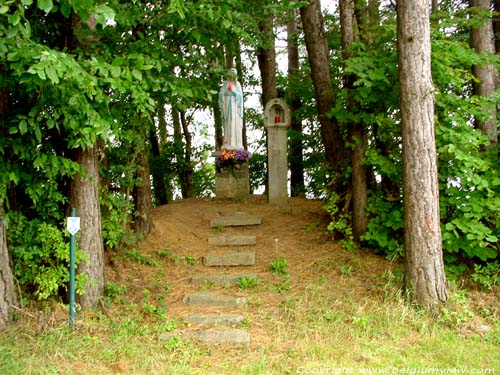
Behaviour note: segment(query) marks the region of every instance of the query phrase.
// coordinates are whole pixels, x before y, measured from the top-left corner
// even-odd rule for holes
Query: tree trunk
[[[358,245],[361,241],[361,236],[366,232],[368,224],[367,214],[365,208],[368,201],[367,172],[365,164],[363,162],[367,144],[367,139],[362,124],[356,122],[349,124],[349,132],[350,142],[354,145],[351,156],[352,168],[352,219],[353,239]],[[355,8],[355,0],[341,0],[340,4],[341,41],[344,61],[352,57],[352,45],[358,38],[357,23]],[[355,76],[344,74],[344,86],[350,93],[354,88]],[[348,110],[351,112],[356,112],[359,105],[349,92],[348,97]],[[368,10],[363,6],[363,14],[358,18],[364,18],[366,23],[368,19]],[[368,32],[366,27],[364,32]]]
[[[265,19],[258,25],[263,39],[263,46],[259,47],[257,51],[257,56],[259,68],[261,74],[262,86],[262,105],[265,106],[268,101],[277,97],[276,74],[276,57],[274,37],[273,26],[273,16],[270,11],[265,17]]]
[[[167,128],[165,103],[165,99],[163,97],[158,100],[158,116],[159,138],[159,144],[163,144],[168,141],[167,140],[168,135],[167,132]],[[161,146],[160,149],[161,151]]]
[[[291,10],[287,25],[287,35],[288,67],[288,84],[289,90],[288,95],[291,114],[290,149],[289,162],[290,160],[290,173],[291,197],[305,197],[304,167],[303,164],[302,124],[301,119],[297,117],[297,112],[301,106],[300,100],[294,89],[295,83],[298,79],[299,65],[299,54],[297,40],[297,16],[295,10]]]
[[[405,286],[412,302],[422,307],[434,310],[439,303],[447,301],[446,284],[443,261],[439,206],[439,197],[434,127],[434,90],[431,74],[431,46],[429,16],[429,2],[425,0],[402,0],[397,2],[398,59],[399,65],[403,166],[403,193],[405,232],[404,236],[405,246]]]
[[[337,120],[333,117],[329,117],[330,112],[335,106],[335,95],[330,72],[329,51],[323,25],[323,19],[319,0],[309,0],[308,5],[300,8],[301,17],[310,67],[312,79],[315,91],[319,119],[321,126],[322,141],[325,149],[326,161],[329,169],[335,173],[332,183],[333,190],[341,194],[342,190],[340,179],[343,175],[346,167],[346,150],[344,146],[344,141]]]
[[[267,10],[267,13],[259,25],[259,29],[262,37],[262,45],[257,50],[257,56],[258,64],[261,75],[262,95],[261,99],[263,110],[268,101],[277,97],[278,96],[276,82],[276,61],[275,42],[273,28],[273,13]],[[268,174],[265,175],[265,193],[268,193]],[[268,148],[268,141],[267,132],[265,133],[266,141],[266,151]],[[269,170],[268,166],[269,164],[268,160],[266,160],[266,169]]]
[[[15,291],[14,278],[11,267],[8,251],[6,235],[6,227],[4,223],[3,212],[3,200],[0,200],[0,331],[4,330],[12,320],[12,307],[16,305],[17,301],[17,296]]]
[[[495,0],[494,3],[494,10],[496,13],[495,20],[494,18],[493,24],[495,39],[495,46],[496,54],[500,54],[500,0]]]
[[[243,102],[245,99],[245,85],[246,83],[244,79],[243,70],[244,65],[243,64],[241,56],[242,55],[240,45],[238,41],[237,42],[235,60],[236,64],[236,68],[240,78],[240,83],[242,87],[243,93]],[[247,130],[247,125],[246,116],[243,116],[242,129],[242,144],[244,149],[246,150],[248,149]]]
[[[167,193],[165,185],[165,175],[163,166],[160,164],[161,158],[161,152],[157,132],[153,124],[150,130],[150,140],[151,146],[152,160],[151,173],[153,177],[154,195],[157,204],[162,205],[167,204],[168,200]],[[159,123],[161,124],[161,120]]]
[[[180,120],[184,137],[185,142],[184,161],[184,166],[182,176],[183,182],[185,189],[185,193],[184,198],[190,198],[193,196],[192,185],[193,168],[191,159],[192,151],[192,136],[189,131],[188,123],[184,111],[180,111]]]
[[[74,177],[70,189],[70,207],[75,208],[81,221],[81,228],[79,234],[78,245],[88,257],[87,261],[83,261],[78,265],[77,274],[86,274],[90,279],[85,285],[84,290],[84,294],[78,297],[81,307],[96,307],[104,291],[105,286],[104,267],[104,248],[101,229],[101,216],[99,202],[99,180],[98,157],[97,146],[89,146],[84,149],[78,149],[75,151],[76,155],[74,160],[80,165],[83,175],[79,174]]]
[[[490,18],[480,19],[481,27],[471,27],[470,32],[470,40],[471,46],[479,54],[483,52],[487,52],[495,54],[495,38],[493,30],[493,24]],[[473,82],[475,95],[486,97],[491,97],[495,92],[497,81],[496,70],[493,64],[485,64],[483,65],[475,65],[472,70],[473,74],[478,80]],[[498,144],[497,113],[496,107],[492,106],[487,119],[476,119],[476,125],[488,139],[490,144],[489,148]],[[481,11],[489,11],[490,7],[490,0],[470,0],[470,12],[472,17],[477,19],[481,16],[476,14],[476,10]]]
[[[152,196],[150,174],[147,145],[145,141],[146,135],[146,131],[144,130],[141,138],[145,140],[138,154],[137,161],[136,179],[140,182],[134,186],[133,196],[136,213],[134,227],[135,233],[143,237],[147,236],[151,231],[153,226],[152,221]],[[141,123],[141,128],[145,128],[144,124]]]

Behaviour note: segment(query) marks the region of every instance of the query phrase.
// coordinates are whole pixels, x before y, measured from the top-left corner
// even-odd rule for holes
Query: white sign
[[[67,228],[68,232],[72,235],[75,235],[80,229],[80,217],[67,217]]]

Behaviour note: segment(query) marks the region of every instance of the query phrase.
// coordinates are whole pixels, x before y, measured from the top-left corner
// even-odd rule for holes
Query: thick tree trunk
[[[364,132],[362,124],[356,122],[349,124],[349,133],[350,141],[354,146],[351,156],[352,168],[352,220],[353,238],[356,243],[360,243],[362,235],[366,232],[368,224],[367,214],[365,208],[368,200],[367,173],[366,167],[363,161],[367,145],[367,138]],[[352,45],[358,38],[357,23],[355,8],[355,0],[340,0],[340,9],[341,39],[344,62],[352,57]],[[356,77],[344,73],[344,87],[350,91],[354,89],[354,84]],[[351,94],[349,94],[348,105],[348,110],[352,112],[356,111],[359,106]],[[363,13],[358,17],[367,20],[368,16],[366,7],[363,7]]]
[[[101,216],[99,202],[99,180],[98,157],[97,146],[91,147],[90,146],[84,149],[76,149],[75,161],[80,164],[83,174],[76,175],[73,179],[70,190],[70,207],[75,208],[81,221],[81,228],[79,234],[78,245],[88,257],[87,261],[83,261],[78,265],[77,274],[86,274],[90,279],[85,285],[83,295],[79,296],[79,302],[82,307],[96,307],[104,291],[105,286],[104,267],[104,248],[101,229]]]
[[[470,31],[470,40],[471,46],[479,54],[483,52],[487,52],[495,54],[495,38],[493,30],[493,24],[490,18],[480,19],[481,26],[476,28],[472,27]],[[485,64],[483,65],[477,65],[473,66],[473,75],[478,79],[474,83],[474,93],[479,96],[490,97],[495,93],[497,82],[497,72],[493,64]],[[493,105],[487,119],[481,120],[476,119],[476,125],[488,139],[491,147],[498,144],[497,111]],[[476,10],[481,11],[488,11],[490,8],[490,0],[470,0],[470,12],[472,16],[477,18],[481,16],[475,14]]]
[[[322,141],[325,149],[326,159],[328,166],[337,176],[332,182],[334,191],[342,193],[339,180],[339,176],[343,176],[346,166],[346,158],[348,155],[344,146],[344,141],[337,120],[333,117],[329,117],[330,112],[335,106],[335,94],[331,78],[330,70],[329,51],[323,25],[323,19],[319,0],[309,0],[308,5],[301,8],[300,11],[304,33],[309,62],[311,69],[311,75],[315,91],[319,119],[321,126]]]
[[[439,196],[437,172],[437,160],[434,129],[434,90],[431,74],[431,48],[429,16],[429,2],[425,0],[402,0],[397,2],[398,50],[401,111],[403,166],[403,190],[405,233],[405,286],[413,303],[432,310],[440,303],[446,301],[446,283],[443,262],[439,207]]]
[[[12,320],[12,307],[16,305],[17,301],[17,297],[15,289],[14,279],[11,267],[8,251],[6,236],[6,227],[4,223],[3,212],[3,200],[0,199],[0,331],[4,330]]]
[[[12,319],[12,308],[17,302],[17,297],[14,284],[14,278],[11,267],[6,236],[6,228],[3,215],[4,201],[5,197],[0,196],[0,331],[6,328]],[[7,114],[9,109],[9,90],[4,87],[0,87],[0,137],[7,131],[7,127],[4,127],[5,122],[3,121]],[[0,74],[2,74],[2,68],[0,65]]]
[[[288,84],[289,90],[288,94],[291,113],[290,150],[289,160],[290,164],[290,174],[291,196],[294,197],[298,196],[303,198],[305,195],[304,168],[303,164],[302,123],[300,118],[297,118],[297,112],[301,106],[300,100],[294,89],[294,82],[298,81],[299,63],[299,54],[297,40],[297,15],[294,10],[290,12],[289,20],[287,24],[288,76]]]
[[[147,236],[151,231],[153,226],[152,221],[152,196],[150,174],[147,145],[145,143],[139,153],[137,159],[137,165],[138,169],[136,173],[136,178],[140,183],[134,186],[134,190],[133,194],[136,213],[134,227],[135,233],[142,237]],[[146,134],[142,134],[142,139],[146,138]],[[144,124],[140,126],[144,129]]]

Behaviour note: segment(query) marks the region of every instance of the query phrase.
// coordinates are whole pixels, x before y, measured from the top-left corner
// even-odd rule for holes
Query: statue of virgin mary
[[[228,72],[226,81],[223,84],[220,90],[218,99],[222,114],[223,120],[223,141],[222,150],[238,150],[243,148],[242,141],[243,117],[243,94],[241,86],[237,79],[237,73],[236,69],[232,68]]]

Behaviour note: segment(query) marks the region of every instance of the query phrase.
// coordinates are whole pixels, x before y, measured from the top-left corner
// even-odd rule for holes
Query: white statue
[[[233,68],[228,71],[227,79],[223,84],[219,92],[219,103],[222,113],[224,134],[223,141],[222,150],[238,150],[243,148],[242,140],[243,118],[243,94],[241,86],[237,79],[237,70]]]

